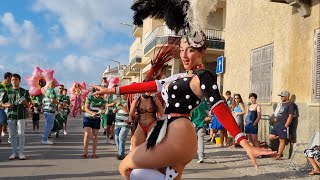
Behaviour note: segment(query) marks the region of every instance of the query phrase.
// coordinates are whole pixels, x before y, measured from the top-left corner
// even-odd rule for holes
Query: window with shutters
[[[251,92],[256,93],[258,97],[258,101],[261,102],[271,102],[272,84],[272,72],[273,50],[273,44],[271,44],[252,50],[251,53]]]
[[[318,29],[315,31],[314,42],[314,62],[313,79],[313,101],[318,102],[320,102],[320,29]]]

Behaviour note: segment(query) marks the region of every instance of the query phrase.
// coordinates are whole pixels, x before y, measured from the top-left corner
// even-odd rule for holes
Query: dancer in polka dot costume
[[[133,180],[137,179],[142,180],[150,179],[155,180],[180,180],[182,176],[184,168],[194,157],[197,151],[197,140],[195,130],[190,118],[190,112],[199,105],[202,98],[207,98],[210,103],[213,112],[238,143],[245,149],[254,166],[257,166],[255,157],[262,155],[270,155],[276,153],[250,146],[245,137],[238,127],[232,115],[221,99],[219,91],[216,82],[216,76],[205,70],[202,64],[202,60],[206,46],[206,37],[196,21],[200,19],[206,22],[206,18],[194,17],[200,13],[205,15],[210,14],[211,10],[209,4],[213,1],[201,0],[136,0],[131,8],[134,12],[134,25],[142,25],[145,18],[150,17],[164,19],[169,29],[173,30],[176,32],[182,31],[185,35],[180,42],[180,57],[186,72],[174,75],[165,79],[133,84],[110,89],[98,86],[92,86],[100,90],[95,94],[131,94],[149,92],[161,92],[163,98],[165,102],[165,115],[162,120],[158,120],[156,125],[148,135],[147,142],[143,143],[130,152],[120,164],[119,169],[122,176],[127,179]],[[151,72],[154,80],[159,75],[164,63],[172,51],[169,48],[163,51],[160,51],[152,63],[152,67],[148,74]],[[207,13],[204,9],[208,9]]]
[[[250,146],[246,140],[244,135],[238,127],[230,112],[222,102],[216,82],[216,76],[208,71],[203,69],[202,62],[202,58],[206,47],[195,48],[190,45],[186,38],[182,38],[180,46],[180,56],[183,64],[187,72],[174,75],[165,79],[141,83],[137,83],[112,89],[108,89],[100,86],[92,86],[99,89],[98,94],[129,94],[147,92],[161,92],[163,98],[166,104],[165,109],[165,118],[162,120],[158,120],[157,124],[149,135],[148,140],[129,153],[121,163],[119,169],[121,174],[125,177],[129,177],[128,172],[133,169],[139,169],[140,173],[133,171],[134,179],[141,179],[150,173],[151,169],[158,169],[162,172],[167,172],[169,167],[175,171],[169,175],[176,179],[181,179],[182,174],[185,167],[193,158],[197,151],[197,142],[192,123],[190,120],[190,112],[200,104],[202,98],[208,99],[213,111],[219,119],[223,119],[222,124],[245,150],[252,161],[253,165],[257,166],[255,157],[260,155],[273,154],[275,153]],[[156,177],[158,173],[154,172],[154,176]],[[146,172],[140,169],[148,169]],[[161,174],[165,177],[167,174]]]

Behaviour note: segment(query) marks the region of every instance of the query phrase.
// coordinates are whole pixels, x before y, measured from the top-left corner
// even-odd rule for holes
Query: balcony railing
[[[132,59],[131,60],[130,64],[141,63],[142,62],[142,58],[137,56]]]
[[[180,38],[183,34],[181,31],[177,34],[173,31],[168,28],[167,26],[163,25],[164,26],[159,26],[152,31],[145,39],[143,43],[145,48],[144,49],[144,55],[148,52],[154,47],[159,44],[164,44],[168,43],[173,42],[178,38]],[[206,34],[208,43],[208,48],[219,49],[224,49],[223,31],[219,30],[209,29],[207,29],[203,32]]]
[[[130,61],[131,63],[134,59],[138,58],[141,58],[143,56],[142,49],[143,48],[138,48],[140,49],[136,49],[130,56]]]
[[[133,35],[139,31],[143,32],[142,31],[142,25],[139,26],[135,25],[133,27],[132,33]]]
[[[133,76],[140,73],[140,70],[138,69],[132,68],[132,67],[135,62],[130,62],[126,68],[124,70],[124,75],[127,76]],[[140,60],[141,62],[141,57]]]

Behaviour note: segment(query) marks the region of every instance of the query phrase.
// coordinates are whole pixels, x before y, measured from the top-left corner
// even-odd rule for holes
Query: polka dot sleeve
[[[231,113],[223,103],[223,101],[221,98],[220,93],[217,86],[217,77],[208,71],[204,70],[197,73],[197,74],[200,80],[200,87],[202,91],[203,94],[212,108],[211,111],[215,114],[219,121],[228,132],[234,137],[236,142],[240,143],[241,140],[245,139],[245,135],[242,133],[233,117]]]
[[[204,96],[207,100],[208,103],[213,107],[217,105],[218,104],[223,102],[221,98],[219,90],[217,84],[217,76],[206,70],[203,70],[196,73],[198,76],[200,80],[200,87]]]

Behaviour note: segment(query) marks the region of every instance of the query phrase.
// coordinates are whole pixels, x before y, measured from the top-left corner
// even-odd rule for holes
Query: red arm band
[[[136,83],[129,85],[124,86],[120,86],[119,89],[120,93],[119,91],[118,93],[116,88],[116,94],[133,94],[137,93],[152,92],[157,92],[157,86],[155,81],[148,81],[150,82]]]
[[[237,124],[231,113],[227,108],[224,103],[220,103],[213,108],[213,112],[216,116],[219,121],[226,130],[234,137],[238,144],[242,139],[245,139],[245,135],[242,133]]]

